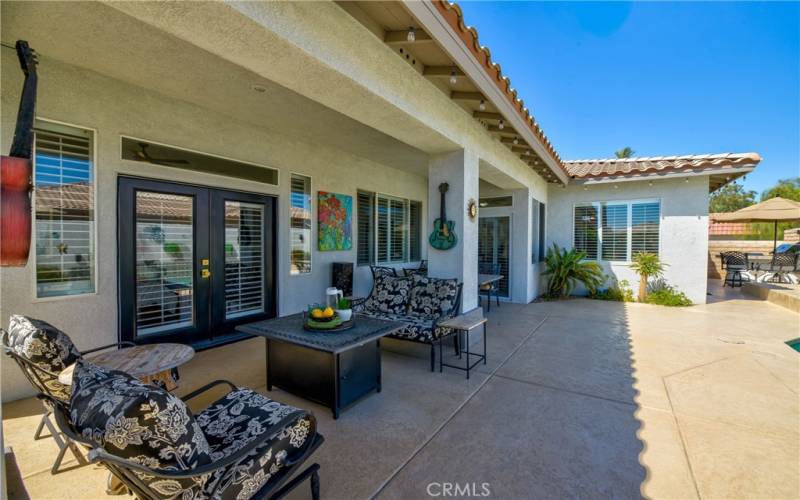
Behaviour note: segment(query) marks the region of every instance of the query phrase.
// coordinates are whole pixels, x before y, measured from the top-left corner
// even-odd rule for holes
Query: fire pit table
[[[403,323],[372,318],[355,314],[353,328],[341,331],[309,331],[304,328],[302,313],[241,325],[236,330],[266,338],[266,387],[271,392],[273,385],[296,395],[331,408],[334,418],[338,418],[341,409],[352,404],[372,391],[381,392],[381,372],[380,339],[402,328]]]

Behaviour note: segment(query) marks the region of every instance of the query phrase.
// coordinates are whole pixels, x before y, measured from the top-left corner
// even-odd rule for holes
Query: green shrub
[[[611,278],[611,283],[609,287],[603,290],[600,290],[590,296],[592,298],[600,300],[624,302],[634,302],[633,292],[628,281],[624,280],[617,282],[616,279]]]
[[[559,248],[554,242],[553,247],[548,249],[545,261],[546,269],[541,275],[550,276],[546,298],[559,298],[568,296],[578,283],[583,284],[591,295],[595,294],[598,288],[604,281],[604,276],[599,265],[595,262],[585,261],[586,253],[573,249],[568,250]]]
[[[692,301],[682,292],[671,286],[665,284],[663,287],[651,291],[647,294],[645,302],[651,304],[673,307],[680,307],[692,305]]]

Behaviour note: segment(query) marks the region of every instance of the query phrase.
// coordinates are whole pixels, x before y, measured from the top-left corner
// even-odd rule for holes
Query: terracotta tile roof
[[[709,235],[714,236],[722,236],[745,235],[753,233],[749,223],[733,222],[719,222],[714,220],[715,216],[720,214],[711,213],[709,216]]]
[[[574,178],[595,178],[609,176],[624,176],[658,172],[663,173],[683,172],[692,170],[715,169],[729,167],[755,166],[761,161],[761,157],[756,153],[723,153],[721,154],[713,154],[678,156],[650,157],[619,159],[596,159],[568,161],[564,162],[569,175]]]
[[[472,53],[496,85],[503,93],[537,138],[560,167],[566,172],[564,163],[549,140],[524,103],[522,99],[518,98],[517,91],[511,85],[511,81],[508,77],[503,75],[499,64],[492,61],[490,50],[479,43],[478,33],[476,29],[465,24],[462,10],[457,4],[444,0],[435,0],[434,4],[442,16],[459,35],[461,40]]]

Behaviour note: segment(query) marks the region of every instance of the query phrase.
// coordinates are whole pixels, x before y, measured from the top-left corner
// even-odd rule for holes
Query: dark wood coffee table
[[[380,338],[403,328],[402,323],[371,318],[356,314],[354,327],[348,330],[335,332],[306,331],[303,327],[302,312],[293,315],[241,325],[236,329],[248,334],[261,336],[266,339],[266,349],[267,391],[276,386],[288,392],[331,408],[334,418],[338,418],[340,411],[374,390],[381,392],[381,373]]]

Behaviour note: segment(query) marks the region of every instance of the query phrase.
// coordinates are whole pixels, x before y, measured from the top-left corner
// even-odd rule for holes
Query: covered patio
[[[275,389],[269,396],[314,411],[326,442],[314,457],[321,465],[323,498],[421,498],[441,495],[444,488],[473,488],[479,495],[485,485],[495,498],[549,497],[756,498],[796,498],[800,493],[798,476],[800,355],[784,343],[797,335],[798,315],[768,302],[715,294],[712,303],[683,309],[579,299],[526,305],[506,304],[490,313],[489,358],[468,381],[460,371],[428,372],[426,349],[388,340],[383,343],[384,390],[366,399],[334,421],[326,409]],[[68,470],[53,477],[49,471],[56,449],[51,439],[32,440],[42,407],[32,398],[3,405],[3,432],[6,445],[13,447],[30,498],[104,498],[106,471],[95,466],[77,466],[74,460],[66,464]],[[254,339],[200,353],[182,370],[180,395],[220,377],[265,392],[263,339]]]

